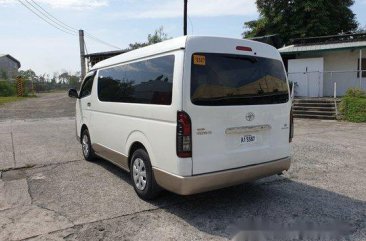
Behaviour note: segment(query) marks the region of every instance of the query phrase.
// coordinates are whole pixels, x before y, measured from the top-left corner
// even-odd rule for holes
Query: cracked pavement
[[[128,174],[102,159],[92,162],[87,162],[82,159],[81,149],[75,138],[75,121],[72,115],[74,106],[64,93],[43,94],[36,102],[37,109],[28,102],[20,102],[15,105],[0,106],[0,240],[42,240],[46,241],[73,240],[225,240],[234,238],[247,220],[260,218],[269,222],[285,225],[306,221],[315,224],[330,224],[337,222],[351,225],[347,235],[340,235],[337,240],[366,240],[366,125],[341,122],[309,120],[295,120],[295,137],[293,143],[293,163],[289,172],[282,176],[274,176],[251,183],[191,196],[180,196],[166,192],[155,201],[147,202],[138,199],[131,185]],[[12,108],[22,111],[12,119],[10,113],[15,113]],[[52,110],[56,114],[52,118]]]

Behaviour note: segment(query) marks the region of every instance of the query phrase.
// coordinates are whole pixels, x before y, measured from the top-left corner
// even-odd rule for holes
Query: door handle
[[[89,103],[88,101],[87,106],[90,107],[91,105],[90,101]]]

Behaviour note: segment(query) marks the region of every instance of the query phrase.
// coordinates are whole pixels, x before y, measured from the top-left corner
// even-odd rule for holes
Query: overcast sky
[[[183,0],[33,0],[53,15],[75,29],[84,29],[93,35],[105,41],[121,48],[126,48],[130,42],[141,42],[146,40],[147,36],[160,26],[164,26],[165,32],[171,37],[176,37],[182,35],[182,18]],[[63,70],[78,71],[80,63],[78,37],[67,34],[49,25],[32,13],[17,0],[0,0],[0,54],[10,54],[22,63],[21,69],[27,69],[32,68],[37,74],[59,72]],[[255,4],[255,0],[189,0],[189,15],[188,30],[189,34],[223,36],[240,38],[243,31],[243,22],[256,19],[258,15]],[[353,8],[361,25],[366,27],[366,0],[357,0]],[[106,46],[87,38],[86,43],[88,52],[115,50],[111,47]]]

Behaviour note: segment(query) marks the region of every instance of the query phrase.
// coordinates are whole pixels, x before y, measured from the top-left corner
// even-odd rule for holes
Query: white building
[[[366,90],[366,34],[354,34],[350,35],[342,35],[302,39],[298,39],[294,41],[294,45],[284,47],[279,49],[285,63],[288,73],[289,80],[295,83],[295,96],[304,97],[323,97],[334,96],[335,91],[338,97],[344,95],[347,89],[356,87],[361,88]]]

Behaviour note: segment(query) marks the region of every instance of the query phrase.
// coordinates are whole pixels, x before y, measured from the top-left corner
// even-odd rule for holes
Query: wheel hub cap
[[[87,135],[84,135],[82,141],[82,148],[84,156],[88,156],[89,154],[89,141]]]
[[[146,170],[145,165],[143,160],[139,158],[136,158],[133,164],[133,177],[136,188],[140,190],[144,190],[146,186]]]

